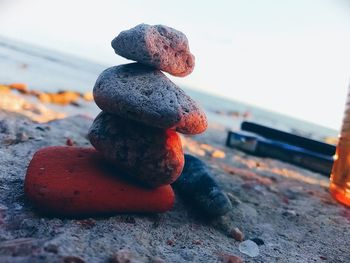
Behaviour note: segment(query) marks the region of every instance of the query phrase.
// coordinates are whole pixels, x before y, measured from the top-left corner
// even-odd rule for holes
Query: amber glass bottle
[[[336,152],[333,166],[330,179],[330,192],[333,197],[338,201],[343,204],[350,207],[350,86],[349,91],[343,122],[340,134]]]

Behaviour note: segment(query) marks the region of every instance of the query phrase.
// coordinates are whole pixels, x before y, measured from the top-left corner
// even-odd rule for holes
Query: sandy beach
[[[269,125],[320,140],[334,139],[336,132],[326,128],[297,120],[240,103],[209,96],[193,90],[184,89],[203,105],[209,120],[209,127],[204,134],[193,136],[180,135],[184,151],[201,159],[210,167],[213,176],[229,197],[233,206],[229,213],[219,218],[208,218],[177,194],[174,209],[162,214],[123,214],[110,216],[75,219],[48,217],[38,213],[24,195],[23,185],[28,164],[36,151],[47,146],[71,146],[92,147],[87,138],[87,132],[94,118],[100,111],[91,99],[91,88],[102,67],[73,58],[34,48],[21,49],[18,43],[5,44],[0,38],[0,54],[4,59],[0,61],[0,67],[7,70],[0,73],[0,133],[0,262],[211,262],[349,262],[350,222],[349,210],[335,202],[328,193],[329,179],[325,176],[273,159],[256,157],[225,146],[227,130],[239,127],[242,120],[259,120]],[[258,246],[253,255],[242,248],[242,240],[253,240]],[[121,255],[130,261],[117,261]]]
[[[107,262],[122,249],[126,249],[141,262],[230,262],[225,260],[234,254],[246,262],[349,262],[350,218],[349,210],[332,200],[328,192],[328,177],[276,160],[251,156],[239,151],[225,147],[226,129],[221,125],[210,121],[209,128],[204,134],[196,136],[182,136],[184,151],[202,159],[209,165],[215,178],[229,196],[234,208],[225,216],[212,220],[202,215],[184,199],[177,197],[174,209],[163,214],[142,215],[128,214],[99,218],[70,219],[58,218],[48,218],[37,213],[26,199],[23,192],[23,182],[27,166],[33,154],[39,149],[46,146],[71,144],[75,146],[92,147],[86,138],[86,133],[93,119],[82,114],[68,117],[62,112],[38,101],[30,101],[26,96],[12,91],[1,94],[0,105],[0,163],[1,167],[0,216],[0,262]],[[237,228],[243,233],[245,239],[261,240],[258,257],[250,257],[239,250],[240,241],[235,240]]]

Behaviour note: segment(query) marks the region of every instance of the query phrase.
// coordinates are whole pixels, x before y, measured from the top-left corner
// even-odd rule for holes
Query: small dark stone
[[[36,126],[35,129],[42,131],[46,131],[45,128],[44,128],[41,126]]]
[[[282,211],[282,215],[286,217],[292,217],[297,216],[297,215],[296,211],[292,210],[287,210],[283,212]]]
[[[69,146],[74,146],[74,142],[71,138],[67,138],[66,141],[66,145]]]
[[[205,163],[193,156],[186,154],[185,157],[185,163],[183,171],[179,178],[172,184],[177,191],[196,206],[203,212],[209,215],[216,216],[220,216],[225,214],[232,209],[232,204],[224,192],[223,192],[214,179]]]
[[[253,238],[249,239],[251,240],[257,244],[259,246],[264,245],[265,244],[263,240],[259,238]]]
[[[0,120],[0,133],[7,134],[11,133],[10,132],[10,127],[9,123],[5,120]]]
[[[175,245],[175,241],[170,239],[168,240],[167,240],[166,244],[170,246],[174,246]]]

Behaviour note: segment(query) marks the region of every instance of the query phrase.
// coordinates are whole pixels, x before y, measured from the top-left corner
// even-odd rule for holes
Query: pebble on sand
[[[237,241],[243,241],[244,239],[244,235],[240,229],[236,227],[230,230],[232,231],[230,233],[233,238]]]
[[[166,186],[153,189],[144,188],[126,181],[120,177],[118,172],[111,168],[97,151],[91,148],[69,147],[64,147],[57,146],[44,148],[36,152],[28,167],[25,179],[25,192],[30,201],[42,212],[62,216],[78,217],[92,215],[110,214],[130,212],[164,212],[172,208],[174,201],[174,194],[170,186]]]
[[[239,244],[239,251],[244,254],[248,255],[250,257],[257,257],[259,254],[260,253],[259,248],[257,244],[251,240],[247,240],[242,242]]]

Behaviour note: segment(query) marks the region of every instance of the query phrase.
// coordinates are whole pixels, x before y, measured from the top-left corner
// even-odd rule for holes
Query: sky
[[[192,74],[184,78],[170,77],[174,82],[213,94],[241,101],[336,129],[340,129],[350,78],[350,1],[346,0],[216,0],[138,1],[98,0],[100,1],[72,0],[0,0],[0,35],[22,41],[86,58],[107,65],[115,65],[128,62],[116,55],[110,45],[111,40],[121,31],[132,27],[140,23],[163,24],[173,27],[185,33],[189,40],[190,48],[196,59],[196,67]]]

